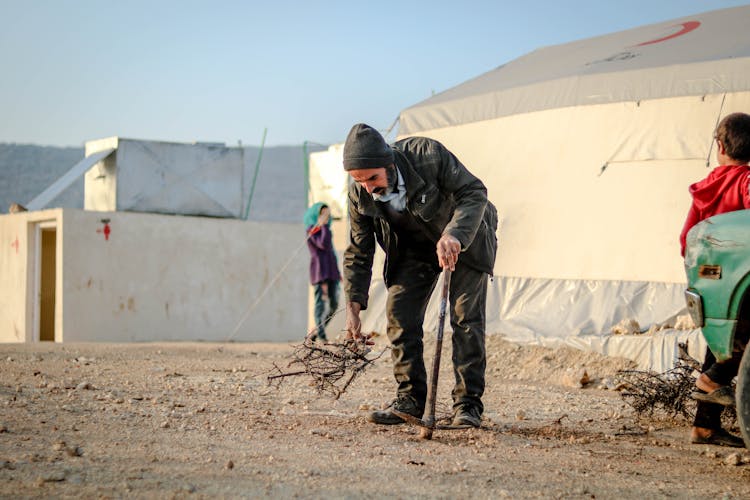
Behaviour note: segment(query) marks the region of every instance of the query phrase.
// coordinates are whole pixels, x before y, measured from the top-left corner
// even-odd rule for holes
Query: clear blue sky
[[[0,0],[0,62],[0,141],[78,147],[88,140],[111,136],[173,141],[213,141],[259,145],[264,127],[268,127],[267,145],[342,142],[351,124],[362,121],[385,130],[402,109],[542,46],[557,44],[748,2],[725,0],[649,0],[393,1],[215,1]]]

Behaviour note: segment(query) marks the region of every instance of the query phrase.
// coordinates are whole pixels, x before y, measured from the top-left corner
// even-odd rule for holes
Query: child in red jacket
[[[712,216],[728,212],[750,208],[750,165],[750,115],[743,113],[734,113],[725,117],[718,125],[714,138],[716,142],[718,166],[712,170],[706,178],[690,186],[693,201],[680,237],[681,251],[684,257],[687,233],[697,223]],[[743,350],[735,349],[731,358],[718,363],[708,347],[701,374],[696,381],[696,390],[692,395],[698,402],[691,434],[691,443],[739,447],[744,447],[743,440],[721,428],[720,416],[724,406],[735,405],[735,399],[730,383],[737,374]]]
[[[709,217],[723,213],[750,208],[750,195],[748,191],[750,151],[750,115],[743,113],[734,113],[727,116],[719,123],[714,138],[717,144],[717,159],[719,166],[715,167],[705,179],[691,185],[689,189],[693,199],[687,218],[680,236],[681,252],[684,257],[687,233],[696,224]]]

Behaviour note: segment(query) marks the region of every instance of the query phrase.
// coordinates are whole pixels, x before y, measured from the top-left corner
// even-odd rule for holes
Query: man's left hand
[[[461,244],[456,238],[448,234],[444,234],[437,243],[437,254],[439,265],[444,269],[450,269],[451,271],[455,271],[455,266],[461,250]]]

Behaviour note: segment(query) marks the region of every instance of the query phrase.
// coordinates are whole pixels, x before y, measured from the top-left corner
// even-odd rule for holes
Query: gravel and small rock
[[[750,498],[750,454],[744,451],[688,443],[689,423],[656,417],[640,422],[618,392],[617,370],[633,368],[635,363],[567,348],[552,349],[511,343],[489,335],[485,410],[481,428],[452,431],[436,430],[431,441],[419,439],[419,430],[408,426],[377,426],[366,422],[366,414],[394,397],[391,358],[384,355],[337,400],[318,393],[305,377],[290,378],[276,388],[265,382],[274,365],[283,366],[295,348],[287,344],[196,343],[108,344],[3,344],[0,353],[0,498],[185,498],[307,497],[492,498]],[[438,412],[449,412],[452,377],[449,337],[446,341],[439,391]],[[429,340],[425,351],[429,361],[434,346]]]

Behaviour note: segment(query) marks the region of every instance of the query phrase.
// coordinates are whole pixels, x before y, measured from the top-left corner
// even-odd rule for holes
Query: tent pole
[[[244,216],[244,220],[247,220],[249,213],[252,200],[254,193],[255,188],[264,146],[265,141],[267,133],[267,128],[264,128],[261,144],[257,159],[252,183]]]

